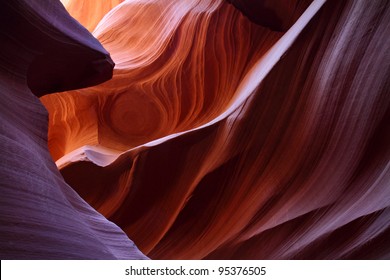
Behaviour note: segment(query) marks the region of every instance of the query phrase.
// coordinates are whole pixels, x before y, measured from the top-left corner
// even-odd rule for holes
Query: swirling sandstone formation
[[[93,5],[91,1],[68,0],[63,2],[70,13],[92,32],[110,54],[115,66],[112,79],[93,87],[48,95],[40,98],[49,113],[49,148],[52,156],[66,181],[88,203],[123,230],[148,257],[160,259],[369,259],[390,258],[390,130],[389,93],[390,55],[390,2],[377,0],[369,1],[303,0],[287,1],[251,0],[142,0],[106,1],[101,5]]]
[[[94,85],[111,78],[113,63],[108,54],[94,37],[68,14],[59,1],[33,1],[17,0],[0,2],[0,19],[2,24],[0,30],[0,92],[1,96],[0,109],[0,222],[0,259],[118,259],[145,258],[130,239],[114,224],[98,213],[79,196],[64,180],[53,161],[47,147],[48,113],[37,97],[54,91],[65,90]]]

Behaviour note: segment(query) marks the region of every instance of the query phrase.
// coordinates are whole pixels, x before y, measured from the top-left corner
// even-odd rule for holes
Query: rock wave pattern
[[[82,89],[86,85],[70,81],[69,88],[59,87],[57,93],[39,97],[49,113],[48,146],[52,157],[66,182],[93,208],[122,229],[144,254],[153,259],[390,259],[390,253],[390,79],[390,1],[372,1],[300,0],[291,1],[219,0],[112,0],[100,5],[91,0],[68,0],[62,2],[70,14],[87,28],[110,54],[112,61],[108,63],[107,52],[99,48],[106,58],[94,58],[114,66],[111,80],[101,69],[101,84]],[[139,258],[143,255],[133,247],[132,256]],[[51,171],[61,180],[51,164]],[[77,68],[65,67],[70,73]]]

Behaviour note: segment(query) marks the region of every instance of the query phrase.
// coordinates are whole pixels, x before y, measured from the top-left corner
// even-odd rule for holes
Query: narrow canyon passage
[[[88,246],[75,257],[90,258],[213,259],[390,259],[390,173],[390,79],[390,2],[383,1],[296,0],[292,1],[218,0],[112,0],[108,1],[68,0],[41,9],[17,0],[37,15],[31,35],[11,35],[16,27],[11,25],[0,34],[11,43],[2,47],[10,55],[2,55],[1,93],[3,97],[1,117],[5,122],[0,135],[9,139],[3,145],[1,183],[5,194],[0,216],[7,226],[1,226],[2,252],[16,252],[9,240],[11,233],[24,231],[31,223],[12,222],[13,215],[22,220],[25,207],[33,208],[39,218],[34,225],[57,224],[57,216],[42,214],[56,201],[58,210],[71,203],[72,219],[84,225],[76,231],[80,236],[67,239],[61,235],[62,224],[56,230],[59,240],[99,240],[88,252]],[[56,190],[43,202],[24,203],[10,197],[17,197],[13,185],[37,196],[49,189]],[[25,136],[16,136],[18,145],[11,141],[8,126]],[[46,33],[57,39],[41,45],[33,38],[45,38]],[[56,247],[56,257],[73,258],[71,254]],[[8,162],[15,154],[27,159]],[[49,235],[49,231],[42,230],[27,234]],[[70,223],[64,232],[74,232],[75,225]],[[19,170],[8,184],[12,170]],[[20,7],[10,5],[12,11],[20,11]],[[35,247],[27,240],[22,246]],[[32,172],[38,165],[45,170]],[[45,250],[37,251],[38,256],[44,256]],[[18,147],[33,147],[27,152]],[[19,180],[22,172],[28,181]]]

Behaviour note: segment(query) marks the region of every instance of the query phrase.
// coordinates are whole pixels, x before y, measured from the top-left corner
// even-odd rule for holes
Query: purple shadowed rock
[[[47,93],[95,85],[111,78],[114,64],[108,53],[92,35],[69,15],[59,1],[37,1],[16,0],[12,1],[0,1],[0,97],[0,242],[0,259],[142,259],[146,258],[121,229],[98,213],[91,207],[64,181],[50,155],[47,147],[48,113],[37,97]]]
[[[296,8],[299,2],[307,2],[309,1],[295,0],[291,1],[277,0],[225,0],[232,4],[254,23],[267,27],[275,31],[286,31],[292,24],[294,20],[293,17]]]

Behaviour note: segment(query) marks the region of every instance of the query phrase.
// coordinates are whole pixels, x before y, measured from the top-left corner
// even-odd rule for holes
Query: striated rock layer
[[[92,35],[69,15],[59,1],[32,1],[17,0],[0,2],[0,42],[0,93],[1,97],[0,110],[0,259],[141,259],[146,258],[128,238],[121,229],[98,213],[79,196],[63,179],[51,157],[47,147],[48,113],[37,97],[53,91],[65,90],[94,85],[109,79],[112,75],[113,62],[107,52]]]

